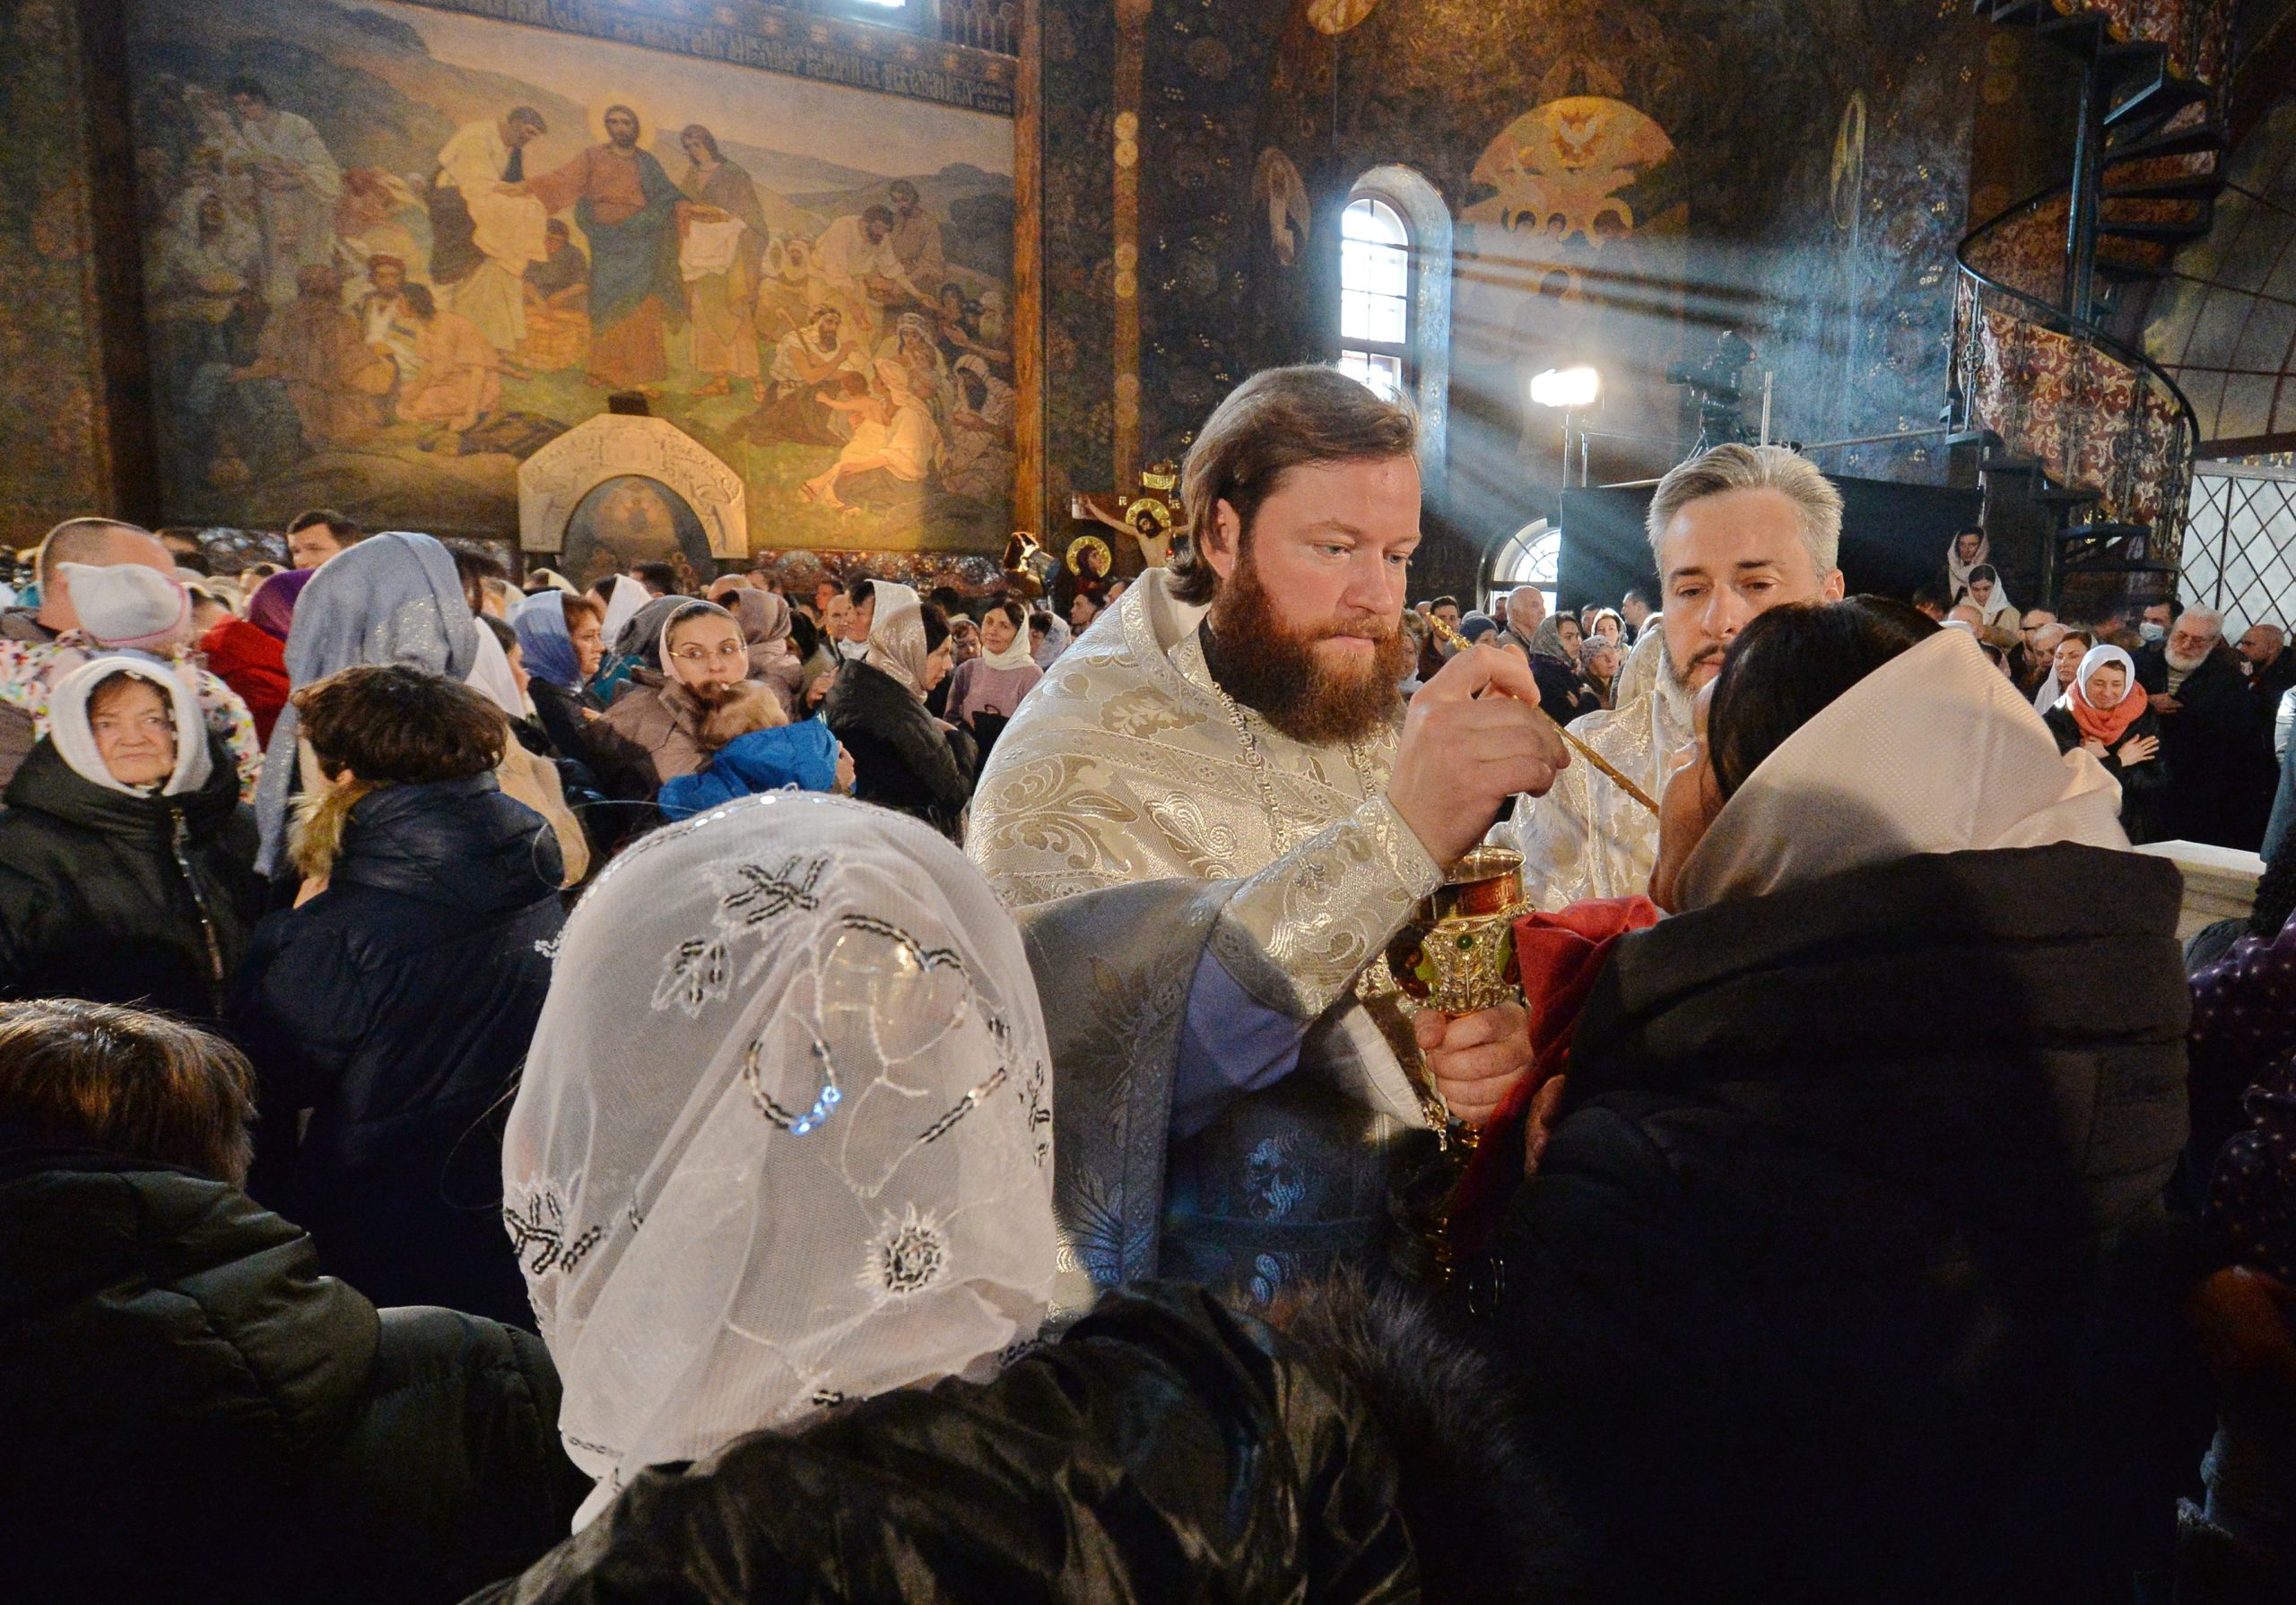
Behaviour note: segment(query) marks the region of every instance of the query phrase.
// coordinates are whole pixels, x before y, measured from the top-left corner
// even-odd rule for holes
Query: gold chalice
[[[1402,993],[1412,1004],[1448,1013],[1468,1013],[1496,1007],[1520,995],[1514,970],[1513,925],[1526,910],[1522,891],[1522,857],[1511,849],[1480,846],[1450,867],[1444,883],[1422,902],[1386,950],[1388,966]]]

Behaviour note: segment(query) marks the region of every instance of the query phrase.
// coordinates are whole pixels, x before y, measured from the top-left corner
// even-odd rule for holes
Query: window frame
[[[1349,355],[1395,359],[1399,364],[1398,390],[1403,396],[1416,395],[1420,376],[1419,336],[1421,274],[1423,268],[1419,239],[1405,208],[1378,189],[1361,186],[1351,191],[1342,213],[1339,285],[1341,330],[1338,350],[1342,364]],[[1405,273],[1401,299],[1404,305],[1404,340],[1400,343],[1388,343],[1344,334],[1345,298],[1351,291],[1346,273],[1346,213],[1361,203],[1368,203],[1385,211],[1401,234]],[[1384,297],[1385,291],[1366,291]]]

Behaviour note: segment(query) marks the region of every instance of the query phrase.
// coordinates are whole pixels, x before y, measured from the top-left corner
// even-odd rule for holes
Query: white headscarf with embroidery
[[[945,1376],[983,1376],[1045,1323],[1057,1274],[1048,1051],[1036,993],[1016,928],[962,855],[921,821],[840,799],[782,793],[746,799],[648,836],[601,875],[569,921],[505,1138],[505,1212],[544,1335],[565,1384],[560,1427],[570,1457],[600,1481],[575,1520],[582,1527],[645,1465],[700,1457],[744,1432],[797,1423],[836,1402]]]

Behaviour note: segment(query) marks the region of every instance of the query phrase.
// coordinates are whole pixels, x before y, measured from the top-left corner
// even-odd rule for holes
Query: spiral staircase
[[[1961,242],[1951,367],[1955,437],[1975,453],[1993,551],[2012,594],[2047,604],[2173,586],[2201,431],[2191,405],[2170,375],[2109,328],[2133,292],[2164,275],[2176,247],[2211,230],[2228,145],[2223,114],[2231,48],[2233,0],[1975,0],[1979,17],[2030,30],[2063,52],[2082,75],[2080,122],[2072,177],[1981,224]]]

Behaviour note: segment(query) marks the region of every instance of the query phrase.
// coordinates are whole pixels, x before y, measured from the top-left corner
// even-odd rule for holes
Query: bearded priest
[[[1815,466],[1785,447],[1719,446],[1674,468],[1655,490],[1647,526],[1664,600],[1658,628],[1645,629],[1622,672],[1614,708],[1574,722],[1571,732],[1656,798],[1664,793],[1675,757],[1692,742],[1692,705],[1697,691],[1718,676],[1725,650],[1751,619],[1780,603],[1840,600],[1845,588],[1838,560],[1842,516],[1840,494]],[[1658,846],[1657,818],[1592,765],[1580,763],[1542,798],[1524,797],[1497,837],[1524,854],[1526,897],[1549,911],[1579,900],[1641,895],[1648,884]]]
[[[1004,731],[977,790],[968,851],[1022,925],[1053,1037],[1057,1190],[1072,1273],[1102,1288],[1161,1274],[1265,1299],[1284,1283],[1395,1247],[1397,1192],[1434,1147],[1429,1112],[1398,1058],[1418,1051],[1363,976],[1449,863],[1481,840],[1513,794],[1544,794],[1568,761],[1526,665],[1493,647],[1461,652],[1405,707],[1397,687],[1413,667],[1401,620],[1409,561],[1420,541],[1421,488],[1414,417],[1335,369],[1299,367],[1256,374],[1214,409],[1182,470],[1189,541],[1168,568],[1149,570],[1062,655]],[[1438,1087],[1511,1078],[1529,1056],[1519,1010],[1454,1019],[1425,1059]]]

